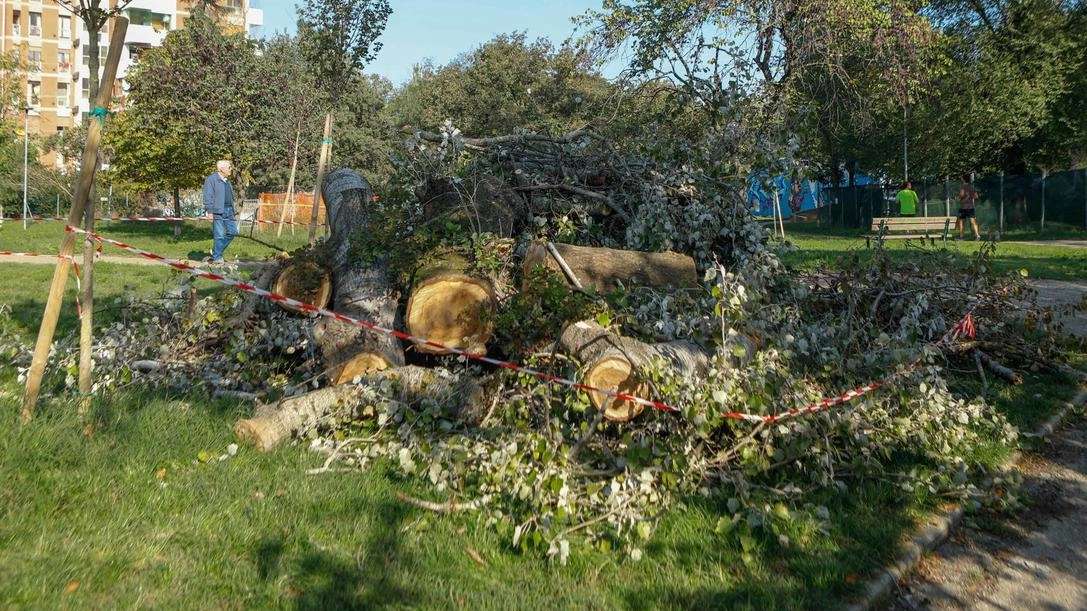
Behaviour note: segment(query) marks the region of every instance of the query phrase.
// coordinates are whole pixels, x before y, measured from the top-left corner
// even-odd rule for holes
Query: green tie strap
[[[104,126],[104,117],[108,116],[109,112],[106,108],[100,107],[94,107],[92,111],[91,111],[89,116],[96,117],[100,125],[100,126]]]

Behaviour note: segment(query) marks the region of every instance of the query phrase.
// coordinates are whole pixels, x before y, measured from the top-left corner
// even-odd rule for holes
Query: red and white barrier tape
[[[0,256],[33,257],[54,258],[71,260],[74,278],[76,283],[76,307],[78,319],[82,319],[83,313],[80,295],[81,295],[81,279],[77,260],[74,256],[58,255],[47,255],[36,253],[30,253],[6,251],[0,251]],[[101,242],[97,248],[101,250]]]
[[[600,393],[620,400],[627,401],[662,411],[681,412],[680,408],[661,402],[638,397],[616,390],[598,388],[525,366],[465,351],[392,329],[382,327],[370,322],[347,316],[259,288],[251,284],[195,268],[181,261],[173,260],[79,228],[68,226],[66,231],[86,234],[100,242],[110,244],[185,272],[197,277],[208,279],[277,302],[286,304],[300,310],[317,314],[384,334],[418,345],[432,347],[477,361],[535,377],[545,382],[569,387],[578,390]],[[893,373],[878,381],[804,407],[792,409],[772,415],[760,415],[737,412],[727,412],[722,415],[726,418],[756,423],[772,423],[796,416],[818,412],[847,402],[871,392],[897,378],[905,375],[920,365],[922,359],[918,358],[901,370]],[[975,330],[971,311],[933,345],[938,346],[948,345],[962,335],[973,337]]]
[[[107,217],[96,217],[96,222],[110,221],[115,222],[157,222],[210,221],[206,216],[182,217],[150,217],[128,216],[109,216]],[[235,222],[242,224],[248,224],[279,225],[281,221],[257,219],[242,219],[234,218]],[[63,217],[28,217],[27,220],[38,221],[69,221]],[[285,221],[281,222],[284,225],[309,226],[310,222]],[[13,222],[21,222],[23,217],[4,219]]]

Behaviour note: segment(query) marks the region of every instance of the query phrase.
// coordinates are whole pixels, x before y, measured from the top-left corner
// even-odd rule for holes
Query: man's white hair
[[[218,171],[228,170],[232,168],[232,162],[228,160],[223,159],[218,161],[216,166]]]

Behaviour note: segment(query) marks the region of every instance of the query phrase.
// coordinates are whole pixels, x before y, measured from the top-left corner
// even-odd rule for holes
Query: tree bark
[[[582,321],[568,325],[559,338],[559,347],[562,352],[575,358],[583,364],[583,383],[606,390],[615,390],[645,399],[652,399],[652,389],[640,379],[640,371],[660,359],[676,373],[685,379],[704,377],[710,368],[710,357],[700,346],[689,341],[681,340],[652,344],[614,334],[594,322]],[[617,422],[629,421],[644,411],[644,405],[628,400],[623,400],[598,392],[590,392],[590,399],[595,407],[603,410],[605,419]]]
[[[492,284],[487,280],[469,274],[467,261],[459,255],[448,253],[435,253],[432,261],[419,269],[406,307],[405,324],[411,335],[453,348],[477,354],[485,354],[487,343],[493,335],[493,325],[487,318],[496,310],[496,300]],[[432,354],[450,354],[449,350],[416,343],[416,350]]]
[[[337,312],[388,329],[396,328],[398,295],[393,286],[387,267],[387,257],[376,257],[372,260],[359,260],[351,256],[352,239],[356,232],[368,229],[370,219],[367,208],[371,201],[372,191],[368,182],[350,169],[340,169],[330,173],[324,182],[322,194],[329,216],[332,233],[323,250],[325,261],[332,270],[334,287],[333,309]],[[331,383],[340,384],[375,371],[404,365],[404,353],[399,340],[390,335],[330,318],[321,318],[313,328],[314,339],[323,356]]]
[[[234,427],[235,434],[241,439],[252,442],[261,451],[270,450],[283,440],[292,436],[300,435],[340,416],[368,417],[364,410],[366,402],[361,399],[360,388],[353,384],[326,387],[297,396],[285,398],[276,403],[257,407],[252,418],[239,420]],[[381,388],[388,391],[390,399],[406,403],[429,401],[440,403],[445,414],[453,421],[474,425],[480,423],[485,394],[482,383],[470,374],[457,375],[446,370],[413,366],[405,366],[381,371],[361,379],[359,384],[370,385],[382,384]]]
[[[621,250],[599,247],[588,247],[557,243],[552,243],[559,256],[555,257],[544,243],[536,242],[529,246],[524,258],[523,277],[527,284],[531,271],[538,265],[563,275],[571,285],[575,283],[563,270],[559,260],[563,261],[583,288],[599,292],[608,292],[618,288],[639,285],[663,288],[691,288],[701,286],[693,259],[689,256],[673,252],[661,252],[657,253]]]

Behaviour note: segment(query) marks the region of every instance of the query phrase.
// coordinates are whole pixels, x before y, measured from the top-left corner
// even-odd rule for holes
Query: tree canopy
[[[240,34],[224,34],[208,16],[198,11],[188,20],[186,29],[170,31],[161,47],[148,50],[133,68],[127,109],[118,114],[107,132],[106,141],[113,151],[112,173],[138,189],[165,190],[196,187],[213,168],[217,159],[231,158],[243,176],[262,156],[261,128],[274,93],[259,80],[259,63],[253,44]]]

